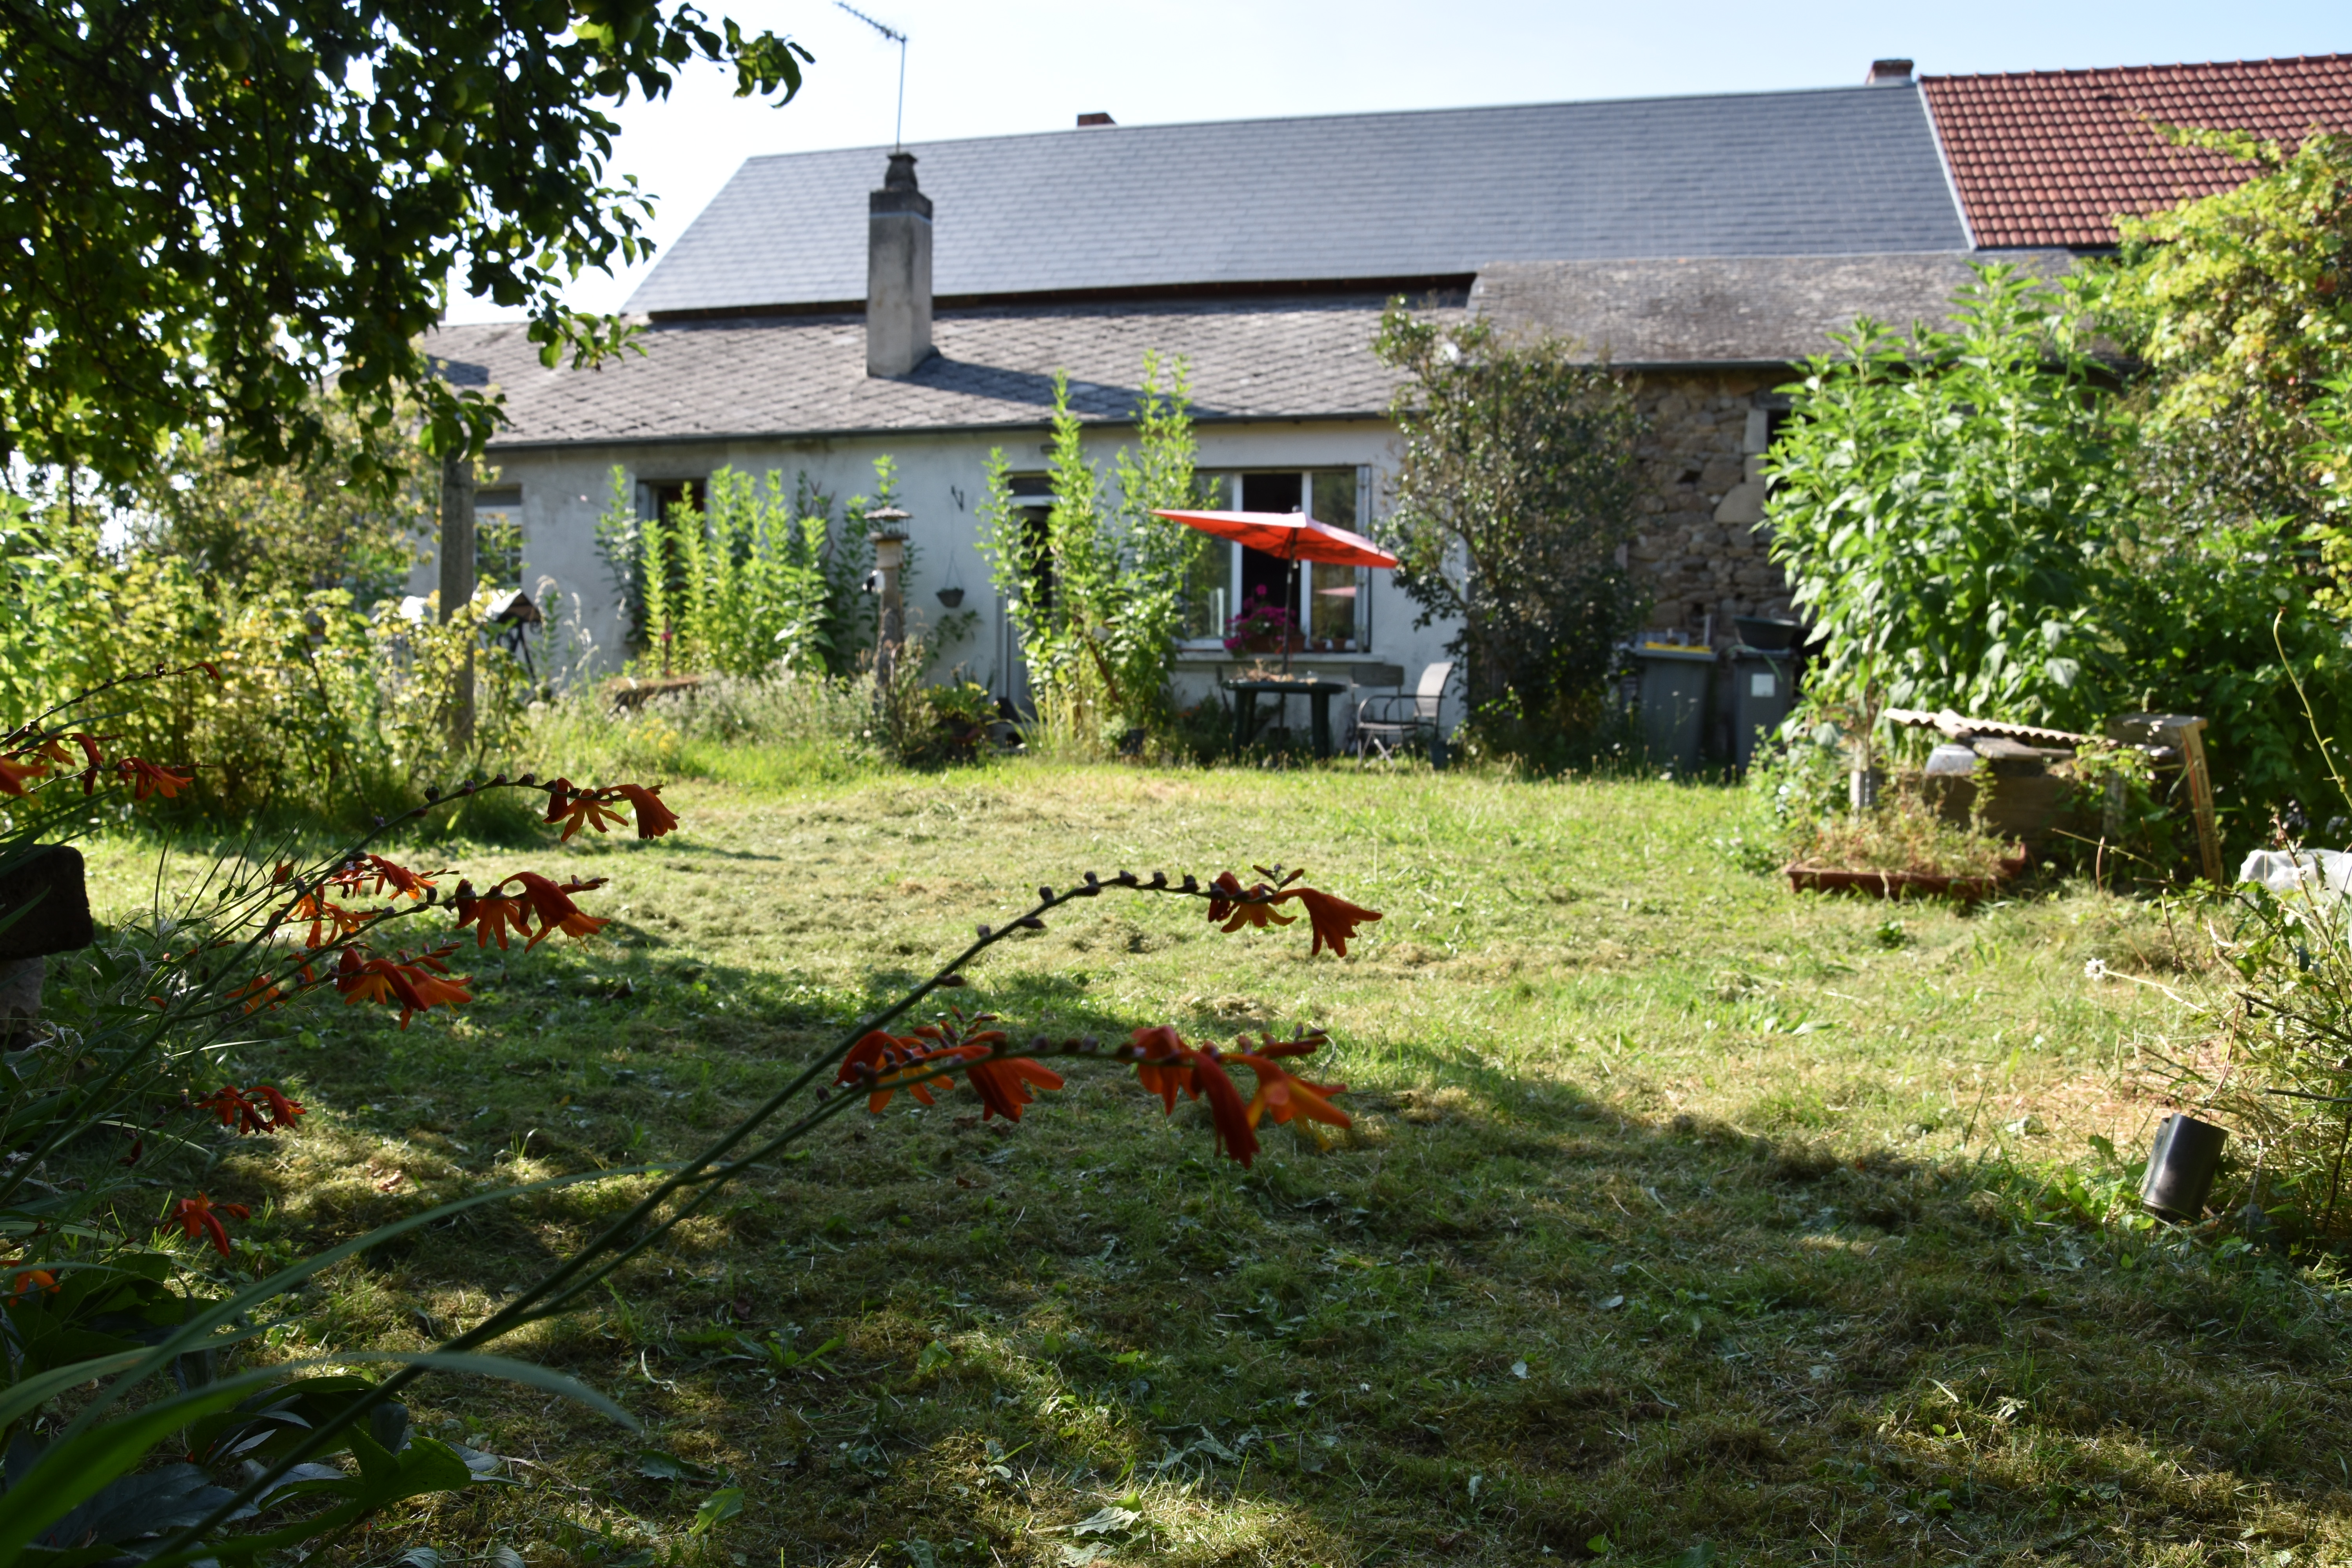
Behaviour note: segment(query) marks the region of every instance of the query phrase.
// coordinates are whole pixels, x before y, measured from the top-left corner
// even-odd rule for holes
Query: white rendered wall
[[[498,488],[520,486],[525,588],[544,605],[552,599],[567,621],[577,614],[596,646],[598,673],[617,669],[625,653],[617,595],[595,544],[595,525],[611,492],[611,470],[617,463],[635,483],[700,479],[730,465],[759,479],[776,469],[788,489],[801,471],[840,503],[874,489],[874,458],[887,452],[897,459],[899,503],[908,513],[913,561],[905,584],[910,629],[929,636],[946,614],[933,595],[953,571],[966,592],[961,607],[980,612],[971,637],[933,650],[932,673],[940,678],[958,668],[1000,692],[1008,689],[1003,613],[977,542],[981,526],[976,515],[989,449],[1002,446],[1014,472],[1043,472],[1048,432],[1042,427],[1023,431],[895,435],[810,441],[588,446],[491,453]],[[1199,466],[1203,471],[1370,467],[1373,516],[1383,510],[1395,457],[1392,429],[1384,420],[1199,426]],[[1300,656],[1293,666],[1344,679],[1372,664],[1402,666],[1409,687],[1427,663],[1443,658],[1449,625],[1413,628],[1414,608],[1384,572],[1374,571],[1370,598],[1370,646],[1366,654]],[[1177,682],[1180,701],[1205,697],[1236,663],[1219,651],[1180,658]],[[1133,439],[1130,429],[1089,430],[1086,447],[1108,479],[1112,453]],[[413,574],[412,592],[430,592],[436,569],[428,562]],[[1449,723],[1458,719],[1458,687],[1446,706]]]

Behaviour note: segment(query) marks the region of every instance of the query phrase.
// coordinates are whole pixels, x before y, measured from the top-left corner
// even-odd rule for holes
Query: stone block
[[[7,921],[0,932],[0,959],[27,959],[89,947],[95,936],[88,899],[83,859],[79,850],[69,846],[48,846],[33,849],[0,877],[0,919]]]

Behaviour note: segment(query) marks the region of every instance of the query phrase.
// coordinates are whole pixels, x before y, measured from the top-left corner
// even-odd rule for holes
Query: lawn
[[[1599,1555],[1627,1563],[2319,1563],[2352,1554],[2346,1310],[2332,1283],[2255,1252],[2086,1224],[2118,1173],[2089,1138],[2144,1151],[2159,1103],[2152,1064],[2200,1039],[2180,1002],[2215,994],[2195,918],[2053,881],[1977,911],[1793,896],[1721,851],[1745,809],[1736,795],[1661,783],[1525,784],[1465,775],[1068,770],[1005,763],[943,777],[861,776],[796,788],[673,787],[684,827],[667,840],[442,851],[471,870],[527,866],[612,878],[592,907],[618,918],[593,942],[480,957],[475,1006],[412,1024],[328,1005],[273,1016],[227,1070],[295,1088],[315,1112],[291,1142],[220,1147],[210,1191],[256,1205],[254,1237],[308,1247],[482,1184],[674,1155],[703,1142],[861,1015],[1034,890],[1084,873],[1300,864],[1324,887],[1388,912],[1344,960],[1308,958],[1304,931],[1218,933],[1188,903],[1104,897],[987,959],[961,999],[1058,1037],[1170,1021],[1190,1037],[1320,1025],[1356,1126],[1326,1143],[1279,1130],[1251,1171],[1213,1157],[1206,1121],[1087,1063],[1014,1128],[979,1123],[969,1095],[840,1121],[635,1267],[607,1300],[509,1347],[612,1392],[646,1430],[492,1383],[427,1384],[419,1423],[503,1457],[515,1485],[382,1519],[334,1559],[385,1564],[411,1547],[543,1563],[1518,1563]],[[642,1188],[619,1177],[469,1217],[339,1269],[320,1294],[313,1350],[411,1344],[471,1321]],[[107,914],[143,909],[157,875],[152,845],[119,841],[95,852]],[[689,1538],[698,1506],[731,1485],[743,1510]],[[2086,976],[2089,958],[2156,984]]]

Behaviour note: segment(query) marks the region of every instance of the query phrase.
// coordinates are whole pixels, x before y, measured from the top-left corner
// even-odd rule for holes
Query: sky
[[[859,10],[906,33],[904,133],[909,142],[1073,129],[1076,114],[1103,110],[1124,125],[1858,84],[1874,58],[1911,58],[1925,74],[2011,71],[2321,54],[2352,50],[2352,8],[2340,0],[2141,0],[2135,4],[1999,0],[1927,5],[1684,0],[1670,5],[1564,0],[1549,5],[1505,0],[860,0]],[[659,202],[650,233],[659,247],[677,238],[749,155],[890,144],[898,95],[900,49],[829,0],[700,0],[706,11],[794,37],[816,55],[801,94],[785,107],[731,97],[731,78],[711,66],[690,70],[667,101],[624,105],[613,174],[632,174]],[[619,310],[651,263],[614,277],[591,272],[572,285],[569,301],[582,310]],[[449,319],[479,322],[501,314],[483,300],[457,300]]]

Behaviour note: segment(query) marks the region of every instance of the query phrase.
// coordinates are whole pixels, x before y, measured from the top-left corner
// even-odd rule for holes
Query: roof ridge
[[[1124,123],[1110,129],[1122,136],[1177,130],[1387,120],[1634,104],[1733,100],[1884,91],[1863,84],[1830,84],[1822,86],[1717,92],[1649,94],[1331,112]],[[1068,126],[1039,130],[940,139],[905,143],[905,150],[955,148],[991,143],[1076,137],[1083,133]],[[748,154],[738,166],[830,154],[889,153],[892,144],[875,143]],[[1083,134],[1097,138],[1110,134],[1099,128],[1088,128]]]
[[[2179,62],[1998,72],[1921,74],[1916,79],[1922,84],[1947,82],[2039,81],[2056,82],[2102,78],[2141,76],[2162,72],[2214,72],[2257,68],[2343,64],[2352,68],[2352,52],[2194,62]]]

